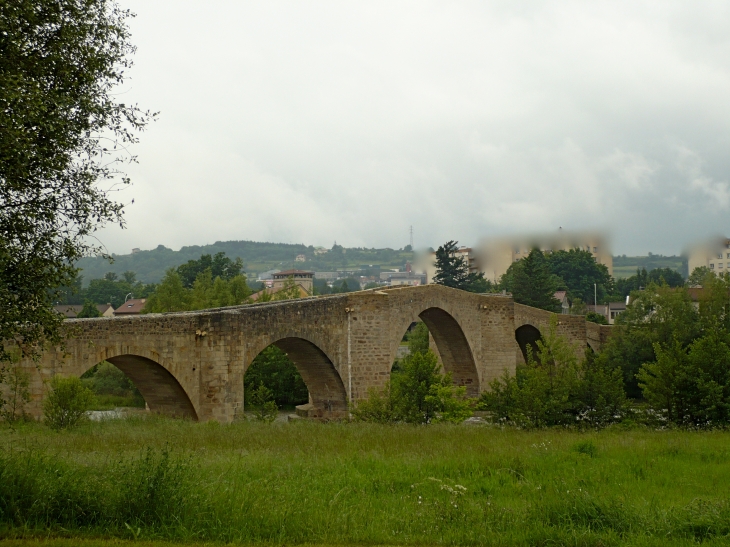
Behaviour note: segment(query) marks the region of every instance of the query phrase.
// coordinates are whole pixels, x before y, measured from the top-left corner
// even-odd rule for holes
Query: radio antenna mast
[[[411,251],[413,251],[414,250],[413,245],[413,227],[411,224],[410,229],[410,243]]]

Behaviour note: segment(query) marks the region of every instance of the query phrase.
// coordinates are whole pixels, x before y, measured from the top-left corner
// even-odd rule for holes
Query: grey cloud
[[[127,96],[162,113],[135,150],[141,163],[129,169],[135,183],[123,196],[136,201],[128,210],[128,230],[106,229],[100,236],[114,253],[163,244],[173,247],[231,239],[294,241],[324,245],[403,246],[412,223],[418,245],[435,245],[454,238],[471,245],[484,235],[541,230],[605,228],[613,232],[616,253],[677,252],[689,241],[728,229],[730,124],[730,14],[725,3],[577,2],[489,5],[476,2],[208,2],[125,1],[138,15],[131,30],[139,49]]]

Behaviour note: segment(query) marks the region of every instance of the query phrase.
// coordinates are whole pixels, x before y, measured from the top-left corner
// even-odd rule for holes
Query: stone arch
[[[459,323],[451,314],[439,307],[429,307],[417,315],[427,326],[435,343],[445,371],[451,373],[455,385],[466,387],[468,397],[477,397],[480,393],[480,380],[474,357],[468,341]]]
[[[533,356],[536,356],[538,348],[537,345],[537,341],[542,339],[541,331],[536,327],[530,324],[526,324],[519,327],[515,330],[515,338],[520,349],[525,363],[527,362],[528,354],[528,346],[532,349]]]
[[[189,396],[178,380],[153,354],[153,352],[137,349],[125,352],[108,349],[97,354],[97,360],[92,363],[86,363],[85,371],[101,361],[108,361],[127,375],[141,393],[151,412],[189,419],[196,421],[200,418]]]
[[[308,389],[313,415],[319,417],[348,412],[348,401],[347,392],[339,373],[330,358],[318,345],[307,339],[295,336],[288,336],[277,340],[266,346],[274,345],[283,351],[295,365]],[[263,347],[256,355],[265,349]]]

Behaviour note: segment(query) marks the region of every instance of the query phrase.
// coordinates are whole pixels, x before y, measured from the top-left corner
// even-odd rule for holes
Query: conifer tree
[[[439,247],[436,252],[436,274],[433,279],[434,283],[440,284],[445,286],[473,292],[487,292],[489,285],[482,273],[469,272],[469,265],[463,256],[457,255],[458,246],[458,242],[452,240]]]
[[[548,263],[543,253],[539,249],[533,248],[527,257],[511,265],[510,285],[509,289],[513,296],[515,302],[526,305],[554,312],[560,312],[560,303],[554,296],[556,284]]]

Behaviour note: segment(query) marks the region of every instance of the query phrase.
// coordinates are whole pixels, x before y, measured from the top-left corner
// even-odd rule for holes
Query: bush
[[[667,346],[655,344],[656,361],[644,364],[637,376],[649,407],[669,422],[679,425],[704,426],[722,425],[730,422],[730,335],[718,329],[714,329],[693,342],[685,349],[679,341]]]
[[[47,395],[43,404],[44,417],[47,424],[54,430],[60,430],[74,427],[84,417],[86,412],[93,403],[94,397],[92,391],[87,388],[78,377],[61,378],[57,376],[51,380],[51,390]]]
[[[422,424],[444,421],[458,423],[471,415],[471,401],[465,397],[467,388],[454,386],[450,374],[441,374],[437,356],[431,351],[427,349],[425,353],[419,351],[404,358],[400,363],[400,371],[392,374],[391,381],[387,383],[383,390],[370,390],[368,399],[360,402],[352,410],[353,417],[357,420],[384,423],[400,422]]]
[[[621,371],[606,369],[590,355],[580,362],[576,347],[557,334],[557,318],[553,316],[545,337],[537,342],[537,355],[533,355],[529,347],[527,363],[517,367],[514,377],[507,373],[490,384],[490,391],[483,392],[479,404],[480,408],[492,412],[497,419],[528,428],[586,423],[592,426],[602,426],[615,421],[623,416],[626,403]]]
[[[254,409],[254,417],[259,421],[268,422],[272,422],[276,419],[278,412],[278,408],[273,398],[273,392],[261,383],[259,387],[250,393],[251,405]]]
[[[588,312],[586,315],[586,320],[594,323],[604,325],[609,325],[608,321],[604,315],[599,313],[593,312]]]
[[[11,424],[26,417],[24,409],[25,403],[30,402],[30,393],[29,389],[30,381],[30,375],[20,367],[17,366],[10,369],[5,381],[7,401],[0,399],[0,418]]]
[[[247,408],[253,392],[262,384],[269,388],[273,393],[276,404],[281,407],[291,407],[308,402],[308,390],[294,363],[290,360],[286,353],[274,345],[270,345],[257,355],[247,370],[244,379],[245,400]]]

